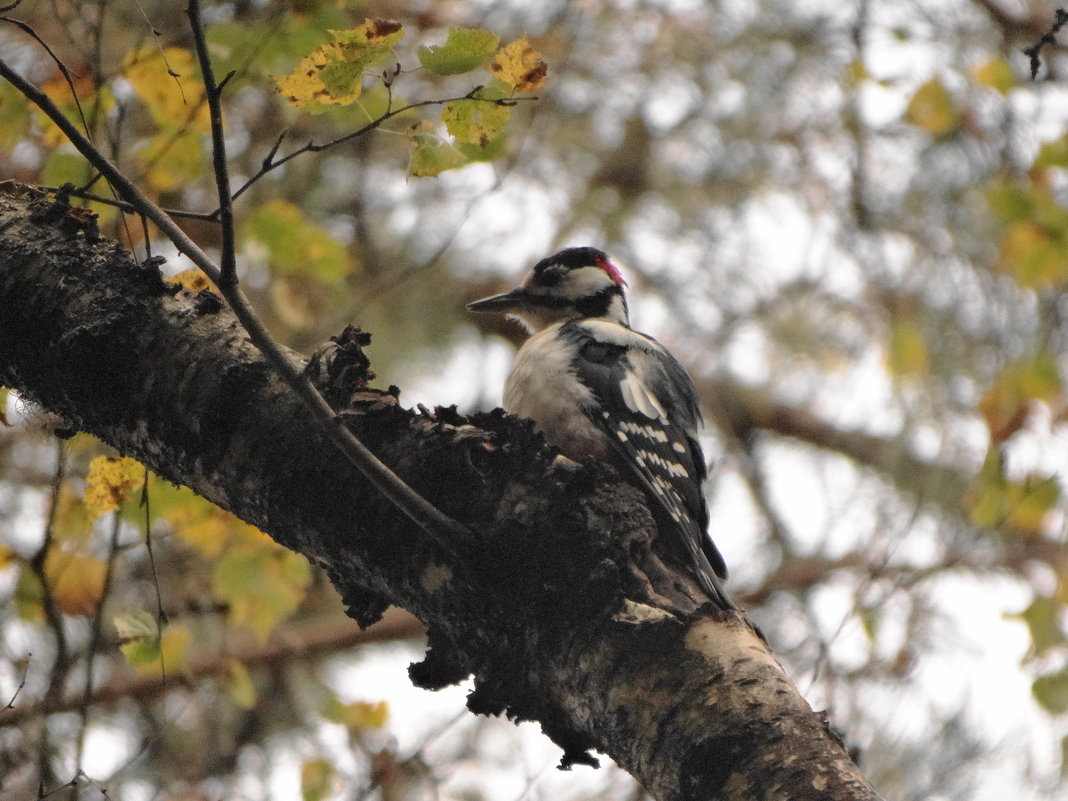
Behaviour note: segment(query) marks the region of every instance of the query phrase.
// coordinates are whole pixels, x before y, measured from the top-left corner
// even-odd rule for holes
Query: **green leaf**
[[[1058,503],[1061,494],[1059,480],[1055,477],[1046,477],[1038,475],[1028,475],[1022,483],[1014,483],[1013,504],[1008,516],[1008,523],[1018,530],[1028,534],[1041,534],[1045,528],[1048,515]]]
[[[481,28],[467,29],[452,28],[445,44],[440,46],[422,46],[416,52],[422,66],[437,75],[449,75],[466,73],[478,68],[491,58],[499,43],[499,36]]]
[[[1012,276],[1020,286],[1037,289],[1062,283],[1068,275],[1068,249],[1060,236],[1054,236],[1045,228],[1031,221],[1021,221],[1010,226],[1001,238],[997,265],[1000,270]]]
[[[283,549],[262,535],[262,542],[247,542],[228,550],[216,564],[212,575],[212,589],[216,598],[229,605],[229,617],[233,622],[248,626],[260,641],[264,641],[277,624],[290,615],[304,598],[307,585],[310,580],[310,570],[307,560],[300,555]]]
[[[49,186],[60,186],[66,183],[83,184],[89,177],[91,169],[87,161],[79,154],[63,148],[50,153],[45,162],[40,179],[43,184]]]
[[[1068,134],[1058,139],[1042,143],[1033,165],[1039,167],[1045,167],[1068,168]]]
[[[232,702],[241,709],[251,709],[255,703],[257,693],[249,672],[244,664],[236,660],[231,660],[228,664],[222,680],[222,685]]]
[[[1035,655],[1041,657],[1052,648],[1061,645],[1066,641],[1064,633],[1059,623],[1059,619],[1064,607],[1057,599],[1044,596],[1037,596],[1026,609],[1019,613],[1006,616],[1011,619],[1019,619],[1027,625]]]
[[[994,442],[1002,442],[1017,431],[1026,420],[1030,403],[1035,400],[1049,403],[1062,396],[1064,391],[1057,358],[1049,351],[1042,351],[1031,357],[1006,366],[994,379],[990,387],[979,401],[978,409],[985,419]]]
[[[0,85],[0,147],[9,148],[14,146],[26,133],[30,120],[29,104],[17,89],[6,81],[2,81]]]
[[[916,320],[908,317],[895,317],[890,326],[887,359],[891,374],[896,377],[921,374],[927,370],[928,363],[927,350],[923,335]]]
[[[301,773],[300,780],[302,801],[322,801],[331,795],[334,790],[335,769],[331,763],[325,760],[305,761],[301,766]]]
[[[456,144],[457,149],[471,162],[488,162],[496,160],[506,153],[508,139],[507,132],[502,132],[501,135],[496,136],[485,146],[460,142]]]
[[[298,207],[283,200],[273,200],[261,206],[249,218],[240,231],[241,246],[249,257],[264,256],[272,270],[280,274],[308,277],[326,284],[338,284],[353,271],[355,266],[346,249],[323,228],[310,222]]]
[[[461,143],[475,145],[481,148],[485,148],[502,133],[509,120],[511,108],[488,101],[469,99],[463,99],[447,104],[442,113],[441,118],[448,132]]]
[[[1027,188],[1017,179],[1002,177],[992,182],[986,193],[986,200],[995,216],[1004,224],[1010,224],[1031,219],[1033,212],[1033,204],[1031,196]]]
[[[113,622],[117,631],[119,646],[128,663],[132,666],[146,665],[158,659],[160,655],[160,637],[156,618],[143,609],[132,609],[115,616]]]
[[[409,172],[414,177],[433,177],[445,171],[463,166],[468,163],[468,159],[460,150],[432,135],[419,134],[412,137],[415,144],[415,148],[411,158]]]
[[[907,106],[905,117],[906,121],[927,131],[937,137],[944,136],[956,130],[960,122],[960,113],[951,97],[943,85],[935,78],[919,87]]]
[[[35,573],[29,565],[25,565],[20,568],[13,594],[16,615],[21,620],[28,622],[38,622],[44,619],[43,601],[44,597],[43,586]]]
[[[1068,712],[1068,667],[1055,673],[1040,676],[1032,683],[1032,693],[1039,704],[1051,714],[1058,715]]]

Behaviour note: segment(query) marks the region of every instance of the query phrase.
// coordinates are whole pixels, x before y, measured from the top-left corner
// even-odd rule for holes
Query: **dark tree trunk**
[[[538,721],[565,752],[564,765],[591,761],[590,748],[609,754],[659,799],[877,799],[825,722],[801,698],[752,626],[738,614],[713,612],[695,585],[659,559],[652,520],[640,494],[602,466],[557,464],[527,423],[495,412],[465,418],[446,408],[428,416],[401,409],[394,394],[369,388],[364,336],[349,330],[314,357],[306,368],[356,435],[409,484],[470,530],[448,542],[434,541],[383,501],[325,438],[292,392],[275,376],[213,292],[192,293],[164,283],[156,267],[137,265],[117,243],[99,238],[86,214],[14,184],[0,185],[0,381],[52,412],[257,526],[326,569],[356,620],[367,625],[390,603],[409,609],[428,625],[431,648],[426,660],[410,670],[415,683],[435,688],[475,674],[472,710]]]

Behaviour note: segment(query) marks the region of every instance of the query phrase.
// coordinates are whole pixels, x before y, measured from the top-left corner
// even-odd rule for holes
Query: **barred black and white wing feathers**
[[[726,608],[733,607],[721,584],[727,573],[723,558],[707,534],[708,510],[700,487],[707,473],[697,435],[701,420],[696,391],[685,370],[670,353],[650,337],[613,322],[587,319],[569,321],[558,334],[574,344],[572,368],[597,401],[582,410],[603,433],[622,464],[633,473],[655,504],[659,524],[677,531],[676,545],[682,557],[692,565],[703,587]]]

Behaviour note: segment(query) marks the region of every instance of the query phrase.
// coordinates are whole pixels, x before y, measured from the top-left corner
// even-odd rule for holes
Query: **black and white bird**
[[[590,456],[611,461],[647,493],[660,531],[673,538],[669,546],[717,606],[735,609],[722,584],[728,573],[723,558],[707,534],[708,510],[701,488],[707,470],[697,436],[701,418],[696,387],[680,363],[657,340],[630,327],[622,274],[603,251],[590,247],[567,248],[538,262],[515,290],[468,304],[471,311],[504,313],[521,321],[531,334],[517,354],[504,391],[504,409],[533,420],[549,442],[574,461]]]

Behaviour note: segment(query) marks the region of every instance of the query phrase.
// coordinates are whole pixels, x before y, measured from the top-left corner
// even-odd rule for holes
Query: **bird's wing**
[[[728,574],[723,558],[706,532],[709,511],[700,486],[707,472],[696,434],[701,419],[696,404],[696,392],[688,375],[670,353],[652,339],[616,325],[610,329],[577,322],[566,335],[575,337],[579,352],[572,368],[595,396],[600,407],[586,410],[592,421],[605,433],[612,447],[662,513],[658,516],[670,522],[679,535],[680,544],[706,590],[732,607],[719,581]],[[667,399],[683,400],[668,409]]]

